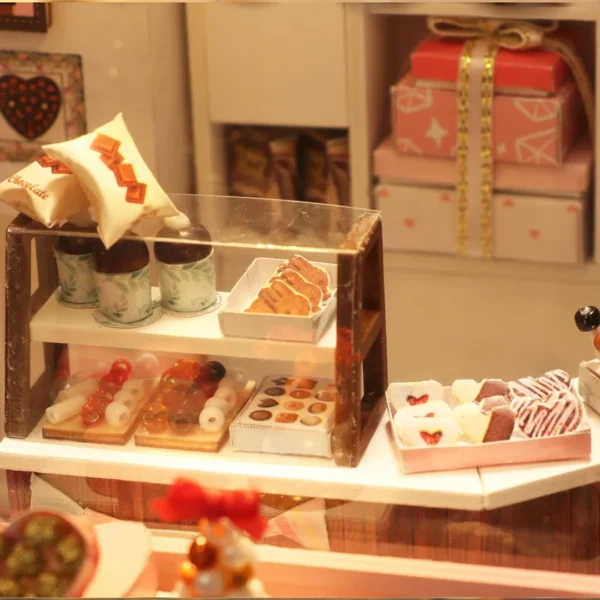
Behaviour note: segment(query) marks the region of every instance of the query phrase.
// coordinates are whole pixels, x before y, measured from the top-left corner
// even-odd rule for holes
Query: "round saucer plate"
[[[159,320],[163,312],[160,300],[155,300],[153,303],[152,313],[147,317],[134,323],[127,324],[114,321],[105,316],[100,310],[95,310],[93,316],[97,323],[103,326],[120,329],[130,329],[143,327],[151,324]]]
[[[98,302],[82,303],[72,303],[64,299],[63,299],[60,288],[56,292],[57,299],[60,304],[64,306],[69,308],[84,309],[97,308],[99,304]]]
[[[199,311],[191,312],[187,312],[175,311],[162,305],[163,312],[171,316],[182,318],[186,318],[199,316],[210,313],[217,309],[221,306],[222,300],[221,296],[217,292],[217,298],[213,304]]]

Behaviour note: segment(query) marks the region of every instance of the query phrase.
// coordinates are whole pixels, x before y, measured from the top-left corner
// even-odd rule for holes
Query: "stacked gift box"
[[[513,51],[500,49],[496,56],[493,75],[492,124],[492,147],[491,254],[494,258],[566,263],[584,262],[589,251],[593,154],[580,92],[561,54],[540,49]],[[375,192],[379,209],[383,211],[387,231],[394,231],[385,244],[392,249],[453,254],[459,253],[457,241],[459,233],[457,178],[458,116],[458,83],[465,40],[445,39],[428,39],[421,42],[411,54],[411,70],[392,87],[392,133],[374,152],[374,173],[380,180]]]

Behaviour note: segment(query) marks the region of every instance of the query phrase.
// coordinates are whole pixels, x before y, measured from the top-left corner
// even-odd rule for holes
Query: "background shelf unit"
[[[373,207],[372,151],[389,133],[389,87],[398,79],[412,49],[425,33],[425,14],[517,19],[559,19],[576,22],[584,59],[594,80],[600,80],[597,40],[600,20],[600,4],[582,1],[570,5],[526,3],[414,3],[378,2],[333,6],[319,4],[243,5],[191,5],[187,7],[198,190],[209,193],[223,193],[225,177],[221,131],[222,112],[213,109],[213,89],[221,101],[224,83],[214,81],[220,77],[235,87],[243,70],[243,80],[259,85],[263,71],[266,81],[256,112],[248,113],[255,103],[237,95],[228,97],[226,110],[255,122],[260,117],[269,119],[266,124],[305,125],[308,118],[315,124],[345,126],[349,131],[352,204],[358,207]],[[595,253],[590,264],[568,267],[512,261],[491,261],[385,251],[386,297],[393,310],[388,310],[388,349],[390,381],[436,377],[446,384],[458,377],[517,377],[561,366],[575,374],[579,361],[590,353],[589,340],[574,329],[571,316],[579,306],[600,301],[596,282],[600,279],[600,210],[595,210]],[[248,48],[254,40],[266,36],[259,44],[261,58],[269,61],[266,69],[247,60],[237,61],[228,54],[228,71],[215,70],[225,53],[215,42],[214,23],[227,30],[229,19],[242,47]],[[319,63],[315,78],[307,80],[308,66]],[[396,233],[388,228],[383,214],[384,240]],[[289,24],[278,37],[272,33],[280,23]],[[272,94],[272,77],[283,90]],[[331,42],[332,50],[323,49],[324,38]],[[288,27],[296,18],[302,27]],[[595,167],[596,181],[600,175],[598,160]],[[308,42],[313,34],[318,42],[313,46]],[[597,119],[596,139],[600,138],[600,125]],[[307,106],[296,107],[303,98]]]

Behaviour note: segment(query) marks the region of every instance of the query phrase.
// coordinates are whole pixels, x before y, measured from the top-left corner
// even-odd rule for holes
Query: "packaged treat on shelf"
[[[300,185],[302,199],[306,201],[346,206],[350,204],[349,193],[349,149],[347,136],[341,136],[337,133],[328,134],[327,132],[313,131],[304,137],[301,147],[301,170]]]
[[[99,299],[99,312],[111,321],[125,325],[138,324],[152,316],[154,311],[158,311],[160,307],[154,307],[151,294],[151,282],[150,259],[148,248],[144,240],[124,239],[117,242],[108,249],[98,242],[94,246],[94,260],[95,264],[94,273]]]
[[[156,236],[160,238],[173,238],[179,242],[154,242],[154,253],[157,260],[162,304],[165,309],[181,314],[196,315],[214,306],[217,302],[216,276],[210,234],[206,228],[200,225],[191,225],[182,229],[162,228]],[[205,244],[192,244],[180,243],[186,240],[208,242]]]
[[[81,521],[76,521],[69,516],[46,510],[37,510],[26,513],[10,523],[0,534],[2,549],[2,573],[0,593],[5,597],[83,597],[94,582],[100,558],[98,542],[93,528]]]
[[[337,266],[326,263],[313,263],[298,254],[287,260],[261,258],[255,259],[246,272],[234,287],[219,314],[220,325],[224,335],[229,336],[318,343],[335,312],[336,298]]]
[[[470,380],[456,380],[451,387],[443,388],[437,382],[405,383],[392,383],[387,392],[388,410],[393,432],[393,439],[401,454],[404,471],[408,473],[563,460],[588,457],[591,451],[591,431],[584,405],[575,383],[566,372],[557,369],[536,377],[526,377],[509,382],[498,379]]]
[[[44,155],[4,181],[0,185],[0,200],[34,220],[48,227],[53,227],[64,222],[72,216],[87,209],[89,202],[77,179],[66,165],[48,156]]]
[[[550,97],[524,97],[520,95],[495,95],[493,101],[493,157],[495,161],[537,165],[562,165],[567,158],[574,144],[582,132],[584,115],[576,86],[572,80],[565,81],[555,95]],[[394,86],[393,103],[394,142],[397,153],[437,157],[456,157],[458,144],[457,91],[419,86],[412,75],[406,75]]]
[[[337,393],[335,386],[331,381],[317,378],[275,375],[266,377],[255,395],[231,425],[230,430],[232,446],[235,450],[304,456],[331,457],[331,431],[333,424]]]
[[[207,490],[192,481],[180,479],[171,485],[165,498],[155,500],[154,507],[162,521],[168,523],[195,520],[198,524],[198,535],[191,544],[186,559],[181,563],[173,596],[182,598],[199,597],[213,598],[228,597],[242,598],[249,597],[269,597],[256,574],[256,551],[252,540],[261,540],[267,529],[267,521],[261,514],[260,494],[251,490],[229,491]]]
[[[563,166],[554,168],[531,165],[499,165],[494,169],[495,190],[492,194],[488,229],[479,222],[464,224],[459,208],[461,194],[452,186],[456,166],[452,160],[402,156],[395,153],[388,141],[383,144],[375,151],[374,170],[383,182],[374,189],[378,207],[385,215],[387,221],[397,234],[386,239],[387,247],[399,250],[453,254],[461,253],[461,227],[465,226],[468,238],[477,241],[486,236],[491,256],[496,258],[572,264],[584,262],[590,252],[590,244],[588,223],[591,209],[589,192],[593,159],[591,146],[587,140],[580,141]]]
[[[95,241],[94,237],[82,237],[74,235],[64,235],[58,237],[54,250],[60,287],[60,301],[65,305],[77,307],[92,307],[98,304],[98,296],[94,276],[94,270],[93,249]],[[76,234],[77,232],[94,233],[92,228],[77,228],[68,224],[61,227],[60,231]]]
[[[93,208],[98,224],[98,232],[105,246],[109,248],[140,219],[152,217],[164,217],[175,216],[179,212],[165,193],[144,161],[124,121],[123,117],[120,113],[113,120],[90,133],[69,141],[43,146],[49,157],[63,162],[75,175]]]
[[[203,364],[195,360],[183,359],[176,362],[162,374],[154,392],[142,412],[139,426],[134,437],[138,446],[145,446],[208,452],[218,452],[228,438],[230,424],[255,390],[256,385],[254,381],[227,376],[227,369],[221,362],[211,360]]]
[[[231,195],[243,197],[292,200],[297,198],[297,136],[277,129],[236,126],[228,131],[229,190]],[[283,219],[292,211],[285,203],[279,203],[272,214],[264,214],[260,220],[243,213],[229,214],[230,222],[243,226],[251,223],[254,228],[267,230],[282,224]]]

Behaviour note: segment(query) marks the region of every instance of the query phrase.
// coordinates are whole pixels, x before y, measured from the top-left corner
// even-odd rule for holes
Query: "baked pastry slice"
[[[311,313],[311,304],[307,297],[297,292],[286,283],[276,278],[270,282],[258,292],[258,296],[246,310],[245,312],[301,316],[309,316]]]
[[[290,269],[285,269],[276,275],[275,279],[279,279],[288,284],[294,291],[307,297],[311,304],[312,310],[314,312],[319,312],[323,298],[322,290],[316,285],[310,282],[298,272]]]

